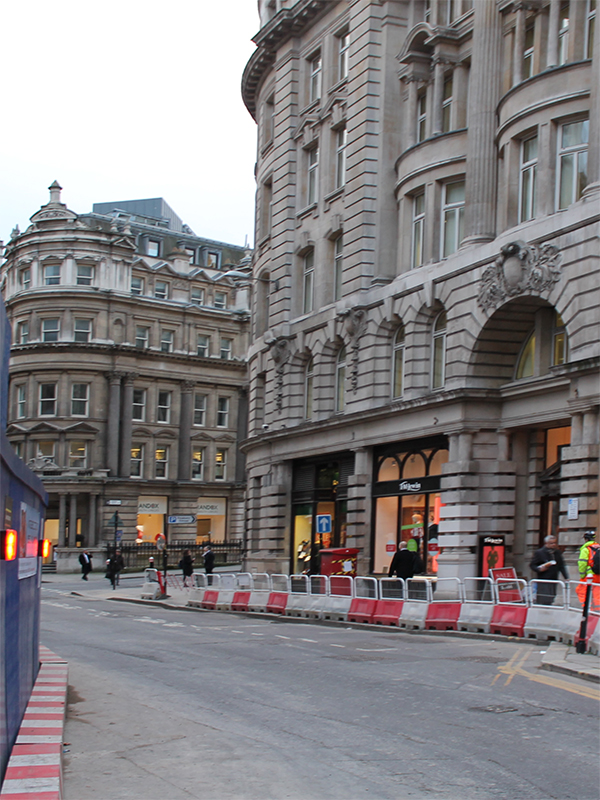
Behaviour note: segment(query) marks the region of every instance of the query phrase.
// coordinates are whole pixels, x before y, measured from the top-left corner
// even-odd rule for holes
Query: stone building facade
[[[360,573],[385,574],[399,539],[417,538],[431,570],[448,577],[486,574],[489,563],[514,565],[526,577],[531,556],[546,533],[555,532],[571,564],[583,531],[598,524],[599,293],[600,123],[598,84],[600,48],[595,2],[470,0],[292,0],[259,3],[261,26],[242,80],[243,99],[258,126],[256,232],[253,329],[250,350],[249,438],[247,442],[249,568],[286,572],[316,567],[320,547],[357,547]]]
[[[60,201],[61,187],[55,182],[50,188],[50,201],[31,217],[31,225],[22,233],[16,228],[6,246],[0,281],[12,330],[8,437],[17,452],[42,478],[50,498],[45,532],[59,549],[100,545],[122,529],[122,541],[154,541],[158,534],[169,533],[171,541],[220,541],[243,538],[244,461],[236,446],[246,424],[245,377],[249,319],[245,290],[237,290],[229,276],[233,266],[249,261],[245,249],[197,237],[161,199],[99,205],[93,213],[76,214]],[[187,524],[167,525],[169,515],[188,518]]]

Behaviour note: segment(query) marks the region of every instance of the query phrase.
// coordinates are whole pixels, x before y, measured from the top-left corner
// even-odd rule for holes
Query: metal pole
[[[576,652],[582,654],[586,652],[587,626],[592,589],[592,584],[588,583],[586,587],[586,592],[581,625],[580,627],[579,638],[576,645]]]

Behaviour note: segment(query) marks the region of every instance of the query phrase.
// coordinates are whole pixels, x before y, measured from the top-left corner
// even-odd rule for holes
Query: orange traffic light
[[[1,538],[2,536],[0,556],[2,560],[9,561],[15,560],[17,555],[17,550],[18,536],[16,531],[12,529],[8,529],[1,532]]]

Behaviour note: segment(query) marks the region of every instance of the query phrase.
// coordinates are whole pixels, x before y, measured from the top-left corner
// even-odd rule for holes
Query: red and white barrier
[[[62,800],[62,755],[68,676],[68,664],[41,645],[40,650],[40,669],[8,763],[0,796],[1,800]]]
[[[425,575],[405,580],[386,578],[311,575],[226,574],[207,576],[197,573],[194,577],[196,584],[188,604],[208,610],[226,610],[281,614],[291,616],[393,626],[410,630],[465,631],[576,643],[582,615],[576,582],[517,580],[512,592],[512,602],[505,602],[501,589],[488,578],[477,577],[460,579],[454,578],[434,580]],[[600,650],[600,627],[597,610],[590,611],[587,638],[589,651],[597,654]]]

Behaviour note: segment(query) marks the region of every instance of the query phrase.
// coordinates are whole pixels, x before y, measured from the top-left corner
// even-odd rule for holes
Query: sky
[[[251,40],[259,26],[256,0],[104,0],[99,4],[76,0],[25,0],[5,4],[0,16],[3,32],[0,54],[0,77],[3,99],[0,126],[0,237],[6,244],[16,223],[23,232],[31,216],[50,198],[47,188],[56,179],[63,188],[62,201],[76,213],[91,212],[93,203],[162,196],[197,235],[237,245],[252,244],[255,186],[253,173],[256,154],[256,126],[242,102],[240,88],[242,72],[255,47]]]

